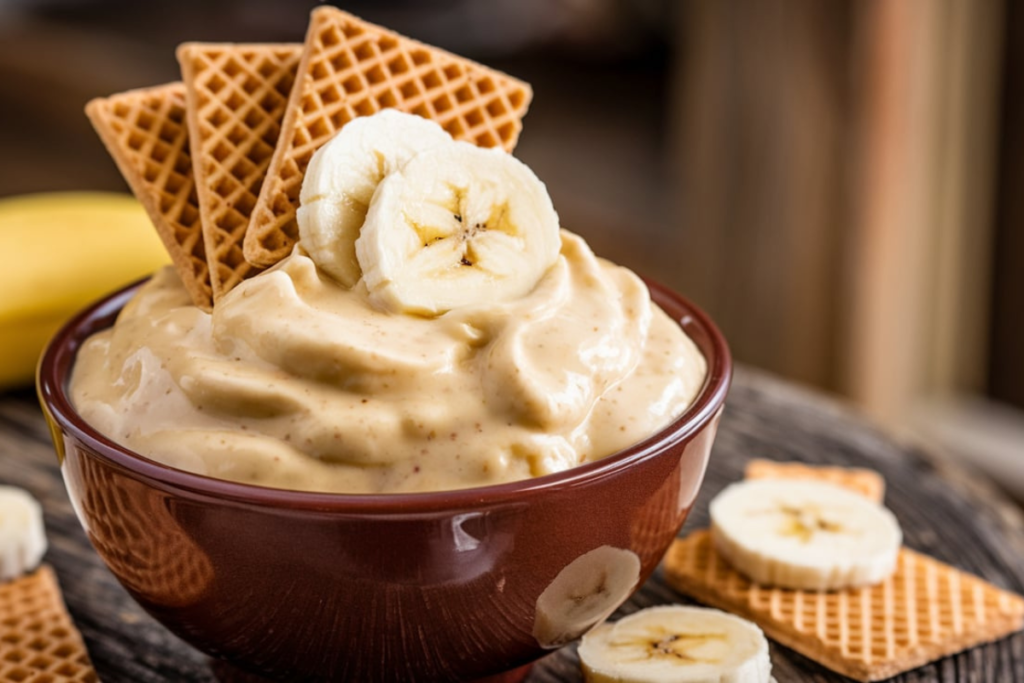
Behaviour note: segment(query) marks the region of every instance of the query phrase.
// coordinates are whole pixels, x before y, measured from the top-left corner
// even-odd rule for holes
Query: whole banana
[[[5,262],[0,275],[0,350],[0,390],[30,384],[38,358],[47,341],[68,318],[91,301],[168,263],[169,259],[143,208],[135,199],[127,195],[108,193],[83,192],[39,194],[0,200],[0,252]]]

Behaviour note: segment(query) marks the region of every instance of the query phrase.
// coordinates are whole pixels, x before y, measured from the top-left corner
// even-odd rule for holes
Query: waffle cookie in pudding
[[[201,220],[189,149],[185,86],[179,82],[166,85],[130,91],[90,101],[86,107],[88,117],[134,193],[145,208],[166,248],[181,279],[196,305],[206,310],[212,307],[212,290],[202,232]]]
[[[99,679],[90,662],[83,640],[66,610],[58,583],[51,568],[44,565],[31,574],[0,584],[0,682],[39,683],[96,683]]]
[[[514,148],[532,95],[528,84],[458,56],[405,37],[331,7],[321,7],[313,11],[295,83],[281,129],[281,133],[245,237],[243,254],[250,263],[264,268],[274,264],[289,253],[299,234],[295,217],[304,171],[314,153],[351,119],[391,107],[436,121],[457,140],[469,141],[485,147]]]
[[[301,54],[301,44],[228,44],[186,43],[179,47],[177,53],[187,94],[187,115],[192,159],[214,300],[259,270],[244,260],[243,249],[245,233],[278,139],[280,128]]]

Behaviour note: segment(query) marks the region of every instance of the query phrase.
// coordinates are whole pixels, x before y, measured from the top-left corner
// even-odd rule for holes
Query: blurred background
[[[415,38],[485,62],[533,83],[535,96],[517,152],[546,181],[565,226],[587,237],[597,252],[686,293],[719,321],[740,361],[839,395],[891,428],[912,433],[992,474],[1004,487],[1024,498],[1024,7],[1006,0],[361,0],[343,3],[342,8]],[[173,48],[184,40],[301,42],[312,3],[281,0],[0,0],[0,197],[47,190],[124,190],[126,186],[81,111],[90,97],[179,79]]]

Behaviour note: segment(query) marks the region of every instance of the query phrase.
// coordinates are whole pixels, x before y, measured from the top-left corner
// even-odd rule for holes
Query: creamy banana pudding
[[[608,455],[650,436],[686,410],[702,387],[707,370],[704,358],[679,326],[652,303],[645,284],[633,273],[596,257],[581,238],[561,229],[546,189],[529,168],[507,153],[453,141],[435,122],[387,110],[351,122],[312,158],[302,187],[298,246],[286,260],[239,285],[218,301],[211,315],[194,306],[173,270],[158,272],[123,310],[115,326],[92,337],[78,353],[70,395],[81,415],[110,439],[160,462],[207,476],[287,489],[363,493],[445,490],[489,485],[558,472]]]

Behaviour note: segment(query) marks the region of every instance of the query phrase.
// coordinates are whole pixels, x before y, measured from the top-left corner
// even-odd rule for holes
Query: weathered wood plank
[[[1019,510],[984,483],[910,445],[898,443],[831,400],[750,371],[739,371],[734,384],[701,495],[684,532],[707,525],[707,501],[727,484],[740,478],[747,459],[754,457],[871,467],[884,473],[888,487],[886,502],[903,524],[907,545],[982,576],[1005,588],[1024,593],[1024,520]],[[51,547],[47,559],[58,572],[70,610],[83,633],[97,669],[105,683],[211,683],[217,680],[207,659],[170,634],[135,605],[90,548],[66,496],[46,429],[31,392],[0,397],[0,482],[26,487],[43,501]],[[892,681],[998,683],[1024,680],[1024,632],[1005,640],[936,662]],[[817,683],[848,681],[784,647],[772,646],[775,675],[779,681]],[[582,681],[573,645],[538,662],[528,679],[529,683]],[[667,587],[658,572],[621,610],[622,615],[650,605],[688,601]]]

